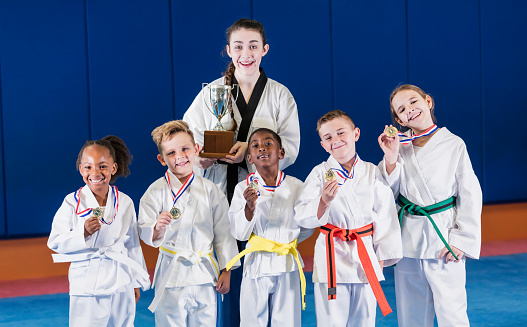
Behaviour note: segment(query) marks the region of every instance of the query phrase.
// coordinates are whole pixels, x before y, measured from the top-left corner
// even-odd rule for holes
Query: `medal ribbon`
[[[285,178],[285,174],[281,170],[280,173],[277,184],[276,186],[272,186],[263,184],[261,185],[265,188],[264,189],[270,192],[274,192],[281,184]],[[253,181],[257,182],[259,185],[259,180],[255,175],[255,173],[251,173],[247,178],[247,184],[248,186],[250,182]],[[258,191],[258,195],[260,195],[259,193]]]
[[[188,176],[186,180],[176,194],[172,189],[169,175],[167,170],[164,177],[166,181],[172,194],[173,200],[173,204],[174,208],[177,201],[184,193],[189,186],[190,186],[194,179],[194,174],[193,172]]]
[[[84,210],[79,212],[80,198],[80,193],[83,187],[82,187],[74,193],[74,198],[77,203],[75,211],[76,215],[78,215],[81,217],[85,217],[89,215],[93,212],[93,208],[88,208]],[[118,194],[118,190],[116,186],[111,186],[113,192],[114,200],[114,206],[115,212],[113,217],[110,222],[106,222],[103,217],[99,220],[105,224],[110,225],[115,219],[116,215],[118,211],[119,201]]]
[[[339,186],[341,186],[349,179],[353,179],[354,175],[354,170],[359,158],[357,154],[355,154],[355,159],[350,171],[349,175],[347,171],[341,164],[339,164],[341,168],[331,168],[338,176],[344,180],[341,184],[339,181]]]
[[[432,126],[424,132],[419,134],[410,136],[410,137],[403,133],[399,132],[398,133],[398,134],[401,139],[400,138],[400,143],[404,145],[411,143],[412,141],[421,137],[427,136],[431,134],[436,131],[439,127],[435,124]],[[413,130],[412,133],[413,135]]]

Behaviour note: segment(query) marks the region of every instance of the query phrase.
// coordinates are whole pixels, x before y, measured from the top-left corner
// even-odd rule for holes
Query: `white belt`
[[[167,269],[166,273],[161,280],[158,285],[158,289],[155,290],[155,296],[152,302],[148,308],[151,312],[155,311],[161,299],[169,279],[172,273],[176,274],[177,277],[179,273],[179,268],[182,264],[176,265],[179,258],[180,258],[193,264],[197,264],[201,262],[203,258],[210,262],[215,268],[217,273],[219,274],[218,268],[212,257],[213,255],[213,250],[211,249],[205,252],[198,251],[170,249],[165,247],[159,246],[160,254],[166,255],[173,258]],[[157,276],[157,270],[156,273]]]
[[[116,261],[134,270],[147,280],[149,280],[148,272],[145,270],[141,264],[122,253],[127,250],[123,242],[120,242],[108,247],[103,247],[94,252],[86,252],[74,254],[52,254],[54,263],[74,262],[90,260],[88,270],[85,289],[85,292],[92,295],[95,288],[96,281],[101,259],[108,258]]]

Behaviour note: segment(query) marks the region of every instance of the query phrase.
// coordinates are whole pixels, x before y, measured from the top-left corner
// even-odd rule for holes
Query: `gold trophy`
[[[232,101],[230,100],[236,101],[239,93],[239,86],[236,84],[232,86],[226,85],[214,85],[203,83],[203,99],[208,110],[216,117],[218,121],[213,130],[204,131],[204,143],[203,152],[199,154],[201,157],[210,158],[223,158],[228,154],[234,143],[234,130],[236,125],[233,119],[233,128],[227,132],[220,121],[224,116],[232,112]],[[230,99],[234,86],[236,86],[237,90],[235,99]],[[208,90],[208,97],[205,95]]]

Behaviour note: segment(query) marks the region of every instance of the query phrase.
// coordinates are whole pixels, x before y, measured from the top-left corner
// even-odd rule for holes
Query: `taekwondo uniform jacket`
[[[84,239],[84,223],[92,214],[82,217],[76,214],[77,202],[73,193],[67,195],[53,220],[51,233],[48,242],[48,247],[59,254],[54,256],[55,262],[66,262],[71,261],[69,272],[70,295],[105,295],[114,293],[126,285],[132,283],[134,288],[149,289],[150,284],[139,240],[135,210],[132,200],[124,193],[118,191],[118,197],[113,195],[115,188],[110,187],[104,215],[105,221],[110,222],[117,209],[117,213],[110,225],[102,224],[101,229]],[[79,211],[89,208],[99,207],[98,202],[87,185],[80,190],[79,195],[80,200]]]
[[[298,238],[298,243],[312,235],[313,230],[301,228],[294,219],[294,205],[302,189],[303,183],[299,180],[291,176],[285,176],[280,186],[276,188],[274,192],[268,191],[259,183],[259,193],[260,191],[252,221],[247,221],[244,210],[246,203],[243,193],[248,186],[245,180],[237,184],[229,211],[229,216],[231,223],[231,233],[237,240],[246,241],[253,233],[260,237],[280,243],[289,243]],[[253,279],[262,276],[271,276],[298,270],[296,261],[292,255],[282,256],[276,253],[258,251],[245,255],[244,276]],[[256,171],[255,176],[260,181],[264,181]],[[247,249],[252,245],[247,243]]]
[[[281,137],[285,155],[284,159],[280,160],[280,169],[282,170],[294,163],[299,152],[300,140],[300,130],[296,103],[290,91],[283,85],[271,79],[268,79],[254,114],[248,133],[247,139],[253,131],[259,128],[268,128],[274,131]],[[207,108],[204,101],[210,96],[208,88],[203,88],[184,115],[183,120],[187,122],[194,134],[195,141],[202,147],[204,142],[204,130],[211,130],[217,124],[217,119]],[[199,168],[195,168],[195,173],[212,181],[226,194],[227,165],[215,164],[204,171]],[[242,118],[234,98],[232,102],[235,122],[237,122],[237,128],[234,135],[236,140]],[[238,180],[244,180],[249,173],[256,171],[254,167],[247,162],[248,171],[240,167]],[[229,130],[232,126],[232,119],[228,113],[221,121],[225,129]],[[209,84],[216,85],[224,84],[223,76]]]
[[[384,266],[389,266],[394,264],[402,258],[402,250],[399,225],[397,220],[395,206],[390,188],[386,185],[375,165],[358,159],[357,163],[354,168],[354,177],[345,181],[339,188],[336,196],[320,219],[316,217],[323,186],[326,181],[324,177],[326,171],[332,168],[340,168],[340,165],[331,155],[328,160],[320,164],[313,169],[305,181],[303,190],[295,206],[295,219],[301,227],[314,228],[329,224],[344,229],[357,229],[373,223],[374,231],[372,236],[362,237],[376,274],[379,281],[385,279],[378,262],[384,259]],[[335,257],[337,283],[368,283],[367,278],[359,258],[356,241],[347,242],[335,237]],[[315,250],[313,276],[313,283],[328,283],[325,234],[320,233],[315,244]],[[338,182],[342,183],[341,179],[337,176]]]
[[[170,274],[166,287],[181,287],[193,285],[211,284],[216,285],[218,277],[228,261],[238,253],[236,241],[229,233],[230,228],[227,214],[228,203],[224,195],[212,182],[194,174],[194,181],[177,201],[175,206],[182,211],[181,217],[172,221],[158,239],[152,240],[154,228],[159,213],[170,210],[173,206],[173,200],[171,191],[164,177],[160,178],[151,184],[141,199],[138,219],[141,239],[148,245],[180,253],[186,253],[184,258],[180,257],[173,270],[167,271],[174,256],[168,252],[161,250],[157,261],[153,284],[159,282],[166,274]],[[173,190],[176,194],[182,184],[172,172],[168,171]],[[211,253],[214,249],[215,256]]]
[[[396,198],[401,194],[413,203],[423,207],[434,204],[454,196],[456,197],[456,207],[431,215],[449,245],[454,246],[465,252],[468,257],[479,258],[481,243],[481,224],[482,194],[480,186],[471,164],[464,141],[443,127],[436,132],[422,148],[417,148],[410,144],[400,146],[398,162],[395,169],[389,176],[386,172],[384,158],[379,165],[382,174],[391,187]],[[406,257],[421,259],[437,259],[441,250],[445,247],[431,224],[426,217],[409,215],[405,210],[401,225],[404,255]]]

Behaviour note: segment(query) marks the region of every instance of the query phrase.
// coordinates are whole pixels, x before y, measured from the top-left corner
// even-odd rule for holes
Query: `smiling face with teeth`
[[[279,160],[284,159],[285,152],[279,140],[271,133],[264,130],[260,130],[251,135],[248,146],[249,152],[247,158],[250,164],[254,164],[257,170],[262,176],[264,175],[263,170],[274,170],[277,174],[279,167]]]
[[[262,57],[266,55],[270,46],[264,43],[262,37],[258,31],[249,29],[242,28],[232,32],[230,36],[229,43],[226,47],[227,53],[231,58],[235,68],[235,75],[237,78],[242,77],[248,78],[246,77],[259,78],[259,69]]]
[[[100,201],[105,202],[109,188],[110,181],[112,177],[117,171],[117,165],[111,155],[109,149],[103,146],[95,144],[85,148],[82,154],[79,167],[79,171],[82,176],[84,181],[93,193],[98,201],[100,205],[105,205]]]
[[[360,134],[359,128],[355,127],[351,120],[343,117],[339,117],[325,122],[319,127],[319,134],[321,138],[321,146],[342,165],[347,169],[352,166],[356,152],[355,145],[356,141],[358,141]]]
[[[183,184],[186,179],[192,172],[195,158],[199,153],[199,148],[197,144],[193,143],[192,137],[188,134],[184,132],[179,132],[170,136],[171,138],[162,142],[160,148],[163,154],[158,154],[157,158],[163,166],[168,166],[169,169]]]
[[[418,134],[424,132],[434,124],[431,112],[432,107],[433,109],[433,99],[428,95],[422,96],[414,90],[407,89],[398,92],[393,96],[391,104],[393,109],[397,116],[396,121],[401,125],[411,128],[415,134]]]

